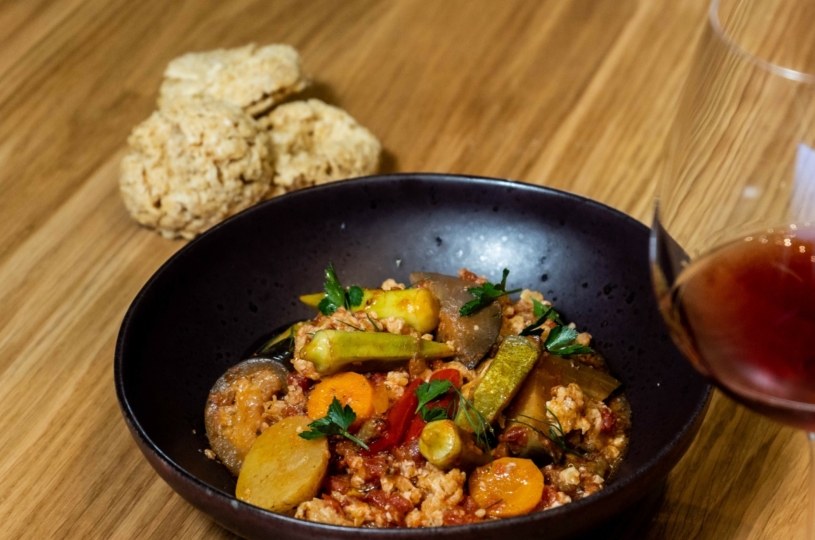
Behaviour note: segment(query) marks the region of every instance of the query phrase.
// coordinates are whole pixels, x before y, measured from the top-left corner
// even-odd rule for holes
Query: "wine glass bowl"
[[[709,20],[687,82],[669,142],[664,176],[659,191],[652,238],[653,277],[661,309],[679,346],[697,368],[740,399],[778,418],[780,408],[791,412],[786,422],[815,430],[815,354],[810,354],[809,336],[815,335],[815,225],[815,137],[815,76],[804,70],[815,72],[815,35],[801,22],[815,10],[809,1],[715,0],[710,7]]]
[[[785,424],[810,432],[815,465],[815,372],[815,180],[815,33],[812,29],[815,4],[809,0],[714,0],[679,106],[666,149],[665,167],[658,191],[651,241],[652,277],[660,309],[678,346],[695,367],[733,398],[752,409]],[[815,518],[815,489],[812,491],[808,538],[813,538]]]

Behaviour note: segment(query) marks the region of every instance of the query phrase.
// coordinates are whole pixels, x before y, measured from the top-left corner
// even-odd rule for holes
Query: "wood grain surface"
[[[510,178],[564,189],[592,197],[649,223],[663,143],[705,19],[706,1],[638,0],[302,0],[250,1],[0,0],[0,538],[230,538],[234,537],[181,499],[154,473],[131,440],[118,409],[111,375],[116,331],[131,300],[156,268],[183,245],[140,228],[128,218],[117,191],[118,165],[129,130],[153,111],[161,74],[168,61],[184,52],[245,44],[284,42],[297,47],[317,84],[310,93],[341,106],[380,137],[387,151],[384,170],[468,173]],[[805,435],[751,414],[717,393],[697,441],[671,475],[654,516],[636,526],[621,524],[609,537],[656,539],[803,539],[808,465]]]

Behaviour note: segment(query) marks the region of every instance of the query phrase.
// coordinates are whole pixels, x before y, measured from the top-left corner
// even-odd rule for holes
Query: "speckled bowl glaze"
[[[639,500],[663,479],[688,448],[703,419],[711,389],[675,348],[658,313],[650,284],[647,251],[649,231],[645,226],[618,211],[579,196],[527,184],[483,178],[425,174],[406,174],[363,178],[303,190],[262,203],[217,226],[183,248],[155,273],[133,302],[122,323],[115,353],[115,384],[123,416],[139,448],[161,477],[188,501],[227,528],[247,538],[419,539],[432,535],[445,539],[527,537],[568,538],[603,523]],[[239,361],[271,329],[314,314],[297,300],[299,294],[321,290],[324,267],[333,259],[343,283],[376,286],[389,276],[407,282],[410,270],[456,273],[462,266],[498,280],[504,267],[510,268],[509,286],[540,290],[565,316],[593,334],[595,347],[606,356],[614,374],[624,383],[633,411],[630,451],[620,470],[600,493],[557,509],[480,524],[419,530],[405,529],[379,530],[326,526],[277,515],[238,501],[234,496],[235,481],[225,467],[205,457],[204,405],[211,385],[230,366]]]

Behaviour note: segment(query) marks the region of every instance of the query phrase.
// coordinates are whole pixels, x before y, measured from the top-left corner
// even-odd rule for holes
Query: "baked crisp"
[[[228,102],[243,108],[250,115],[257,116],[265,113],[288,96],[303,90],[310,83],[303,73],[299,55],[295,49],[288,45],[278,44],[259,47],[254,43],[241,47],[186,54],[171,61],[164,74],[165,78],[160,90],[159,105],[163,106],[166,101],[179,97],[208,96]]]
[[[157,230],[162,236],[192,238],[222,220],[258,202],[271,188],[273,170],[270,158],[268,133],[238,106],[209,98],[186,98],[164,102],[163,108],[135,127],[128,140],[130,150],[121,163],[120,188],[125,205],[134,219],[143,225]]]
[[[375,173],[379,166],[381,144],[374,135],[343,110],[316,99],[297,101],[281,105],[258,121],[270,130],[273,153],[275,157],[275,168],[274,181],[277,194],[299,188]]]

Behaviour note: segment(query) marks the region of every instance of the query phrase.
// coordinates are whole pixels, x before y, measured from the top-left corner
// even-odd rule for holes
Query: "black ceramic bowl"
[[[227,528],[247,538],[426,538],[432,531],[356,529],[315,524],[264,511],[234,498],[235,480],[223,466],[206,458],[201,451],[208,447],[203,422],[204,405],[211,385],[226,369],[243,358],[264,334],[286,323],[314,315],[296,299],[300,294],[321,290],[325,265],[333,260],[344,283],[375,286],[388,277],[407,282],[409,271],[420,270],[454,274],[462,267],[499,280],[502,268],[510,268],[509,286],[539,290],[583,330],[593,333],[595,347],[606,356],[614,374],[623,382],[634,413],[629,454],[618,472],[600,493],[554,510],[486,523],[433,529],[432,534],[445,538],[503,538],[545,534],[546,539],[567,538],[604,521],[640,499],[669,472],[689,446],[704,416],[710,388],[673,346],[657,310],[650,284],[647,253],[648,231],[642,224],[608,207],[574,195],[536,186],[491,179],[423,174],[363,178],[300,191],[260,204],[221,224],[180,250],[150,279],[133,302],[123,321],[115,352],[115,383],[123,415],[136,443],[159,475],[187,500]]]

